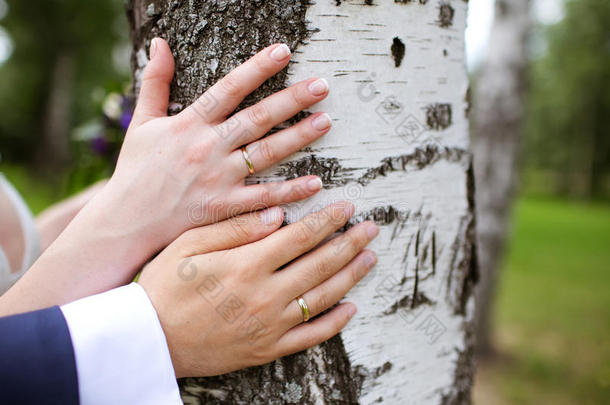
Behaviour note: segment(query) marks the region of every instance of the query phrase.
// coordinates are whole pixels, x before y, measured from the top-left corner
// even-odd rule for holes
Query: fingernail
[[[316,191],[320,189],[321,189],[322,185],[323,184],[321,179],[319,177],[315,177],[317,178],[312,179],[307,182],[307,186],[310,191]]]
[[[158,47],[157,40],[158,42],[158,38],[155,38],[151,40],[150,48],[149,52],[151,61],[154,58],[157,52]]]
[[[315,129],[320,131],[326,129],[331,126],[331,121],[330,116],[326,113],[324,113],[320,115],[313,119],[312,124],[312,125]]]
[[[353,317],[356,313],[357,312],[357,308],[356,305],[352,304],[353,305],[350,305],[348,309],[348,313],[349,317]]]
[[[344,212],[347,217],[351,217],[354,211],[354,207],[352,203],[346,202],[344,208]]]
[[[270,225],[275,224],[279,222],[282,216],[282,210],[278,207],[271,207],[260,212],[260,215],[262,223],[266,225]]]
[[[365,265],[369,268],[370,268],[376,263],[377,259],[376,255],[375,254],[371,252],[372,253],[367,253],[364,258]]]
[[[312,95],[317,96],[323,95],[327,92],[329,88],[328,83],[325,79],[318,79],[313,82],[309,84],[308,88]]]
[[[367,232],[368,237],[372,239],[373,238],[378,234],[379,230],[378,226],[375,224],[372,223],[367,225],[366,234]]]
[[[269,54],[271,58],[277,61],[281,61],[291,54],[291,52],[289,48],[286,44],[282,44],[278,46]]]

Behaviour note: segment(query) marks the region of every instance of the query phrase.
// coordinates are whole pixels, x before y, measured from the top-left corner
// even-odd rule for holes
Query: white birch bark
[[[474,122],[473,135],[474,167],[476,175],[476,203],[478,248],[480,268],[480,281],[476,289],[476,329],[477,351],[481,356],[492,352],[491,321],[495,294],[506,241],[509,231],[510,216],[517,179],[517,163],[521,133],[525,112],[526,73],[528,64],[527,49],[527,40],[530,27],[529,0],[497,0],[489,51],[478,72],[474,94]]]
[[[469,151],[464,35],[467,4],[463,1],[344,1],[328,0],[306,4],[300,1],[258,2],[258,8],[270,7],[262,23],[253,16],[244,38],[270,37],[272,41],[286,40],[295,53],[282,86],[313,76],[328,78],[331,90],[330,96],[310,111],[327,111],[333,119],[333,130],[322,139],[283,162],[251,178],[251,182],[284,179],[312,173],[320,175],[326,186],[315,198],[286,208],[289,223],[335,200],[348,199],[356,205],[356,214],[350,224],[372,217],[380,226],[380,234],[370,247],[380,256],[377,266],[347,297],[358,305],[359,311],[340,337],[301,354],[262,367],[215,379],[189,379],[182,384],[186,403],[308,403],[469,404],[473,369],[471,323],[473,312],[472,287],[476,277],[474,250],[473,182]],[[178,78],[172,94],[178,110],[204,89],[195,83],[205,82],[241,62],[209,47],[201,56],[204,60],[197,82],[187,78],[195,71],[187,53],[178,64]],[[134,3],[134,55],[146,55],[147,40],[161,33],[176,45],[185,40],[182,31],[148,26],[144,9],[148,7],[148,18],[166,19],[161,25],[180,24],[162,10],[151,13],[149,5]],[[226,12],[258,15],[242,1],[228,1],[216,7],[226,7]],[[146,60],[135,57],[135,78]],[[198,41],[198,45],[213,44],[214,34]],[[307,28],[306,36],[301,34],[299,23]],[[187,12],[198,13],[184,4]]]

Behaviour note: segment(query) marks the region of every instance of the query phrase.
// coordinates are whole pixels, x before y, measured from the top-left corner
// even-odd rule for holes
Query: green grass
[[[480,372],[493,373],[492,383],[496,392],[504,398],[504,403],[533,404],[559,403],[574,404],[610,404],[610,205],[579,203],[546,198],[525,198],[518,202],[515,213],[515,224],[499,292],[496,318],[498,347],[501,353],[494,365],[484,365]]]

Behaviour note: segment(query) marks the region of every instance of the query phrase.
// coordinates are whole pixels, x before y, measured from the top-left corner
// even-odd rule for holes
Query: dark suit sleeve
[[[64,317],[58,306],[46,309],[8,317],[0,318],[0,403],[13,404],[49,404],[76,405],[79,401],[77,376],[74,353],[69,331]]]

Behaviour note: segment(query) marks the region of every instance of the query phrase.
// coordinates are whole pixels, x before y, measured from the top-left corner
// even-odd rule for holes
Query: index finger
[[[291,52],[287,44],[274,44],[264,49],[233,70],[210,88],[197,100],[184,111],[197,113],[206,123],[218,123],[232,113],[245,97],[286,66],[290,59]]]
[[[263,239],[257,242],[238,248],[250,250],[244,253],[244,257],[259,257],[260,263],[272,271],[289,262],[312,249],[322,241],[343,226],[353,214],[354,206],[346,200],[326,206],[323,210],[309,215],[299,221],[284,227]]]

